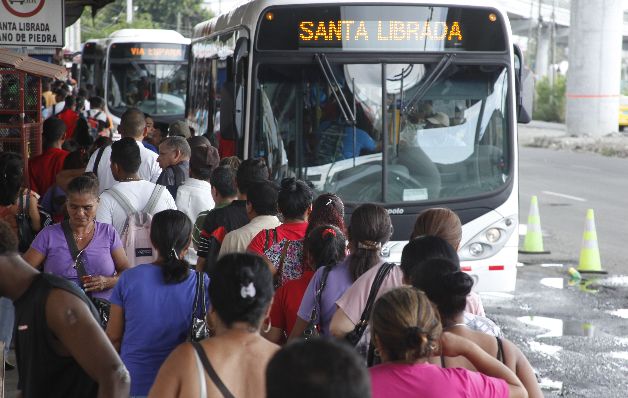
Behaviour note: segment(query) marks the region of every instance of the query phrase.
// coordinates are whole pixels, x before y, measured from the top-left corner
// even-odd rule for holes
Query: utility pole
[[[127,24],[131,24],[133,21],[133,0],[126,0],[126,20]]]

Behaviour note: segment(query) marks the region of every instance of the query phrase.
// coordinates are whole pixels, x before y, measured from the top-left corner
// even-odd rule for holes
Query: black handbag
[[[319,333],[317,327],[321,320],[316,321],[319,317],[319,313],[318,308],[320,309],[322,292],[326,284],[327,278],[330,271],[330,267],[325,265],[321,279],[320,284],[316,293],[314,306],[311,313],[310,319],[302,335],[305,340],[307,340],[318,335]]]
[[[30,215],[29,214],[31,195],[31,191],[29,188],[26,193],[26,201],[24,201],[24,196],[22,191],[19,195],[18,202],[18,211],[16,215],[16,219],[18,235],[18,249],[20,253],[26,252],[30,247],[36,235],[32,228]],[[52,224],[52,216],[38,206],[38,211],[40,215],[41,230],[47,226]]]
[[[192,314],[192,319],[189,336],[189,341],[200,341],[210,336],[210,332],[206,321],[207,309],[205,291],[204,273],[196,271],[196,282],[195,295]],[[198,313],[199,307],[199,300],[202,302],[201,306],[202,310],[201,314]]]
[[[394,263],[384,263],[378,271],[376,275],[370,290],[366,305],[364,309],[359,322],[355,325],[354,329],[345,336],[345,340],[355,347],[361,339],[368,324],[373,305],[380,288],[385,278],[395,265]]]
[[[79,251],[73,236],[69,223],[66,219],[61,224],[72,258],[75,263],[75,267],[77,271],[78,278],[81,289],[84,289],[83,282],[83,277],[88,276],[88,275],[85,269],[82,257],[82,251]],[[92,296],[92,294],[86,292],[86,294],[96,309],[100,317],[99,323],[104,330],[106,328],[109,318],[111,304],[108,300]]]

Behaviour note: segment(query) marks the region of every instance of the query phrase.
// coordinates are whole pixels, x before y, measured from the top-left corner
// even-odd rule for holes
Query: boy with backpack
[[[83,112],[88,125],[90,134],[95,139],[99,136],[109,137],[112,124],[110,119],[104,109],[104,100],[100,97],[93,97],[89,99],[90,109]]]
[[[303,261],[303,242],[308,224],[308,217],[312,210],[313,193],[309,186],[303,181],[290,177],[282,180],[278,198],[278,208],[283,217],[283,224],[276,228],[263,230],[254,237],[247,249],[250,252],[266,256],[275,268],[275,287],[279,287],[286,281],[300,278],[304,272]]]
[[[180,136],[173,136],[165,139],[159,146],[159,154],[157,161],[163,170],[156,183],[165,186],[174,198],[176,198],[178,189],[185,181],[189,174],[189,163],[191,155],[191,148],[186,139]]]
[[[118,183],[100,195],[100,202],[96,215],[96,221],[112,224],[121,237],[130,265],[154,262],[157,253],[152,246],[150,239],[150,223],[154,214],[167,209],[176,209],[175,201],[165,187],[143,180],[139,177],[138,172],[141,162],[139,145],[137,141],[130,137],[125,137],[111,145],[111,170],[114,178]]]

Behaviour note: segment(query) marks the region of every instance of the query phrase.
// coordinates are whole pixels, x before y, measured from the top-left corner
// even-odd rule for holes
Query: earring
[[[268,317],[268,321],[264,330],[262,331],[266,334],[270,332],[272,325],[271,326],[271,321],[270,317]]]
[[[374,350],[374,355],[378,357],[381,357],[379,350],[376,348]]]

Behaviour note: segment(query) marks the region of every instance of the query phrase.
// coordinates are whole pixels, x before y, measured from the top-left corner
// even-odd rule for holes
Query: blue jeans
[[[14,308],[12,300],[2,297],[0,299],[0,341],[3,341],[5,344],[5,354],[8,354],[9,349],[11,342],[13,333],[15,318]]]

